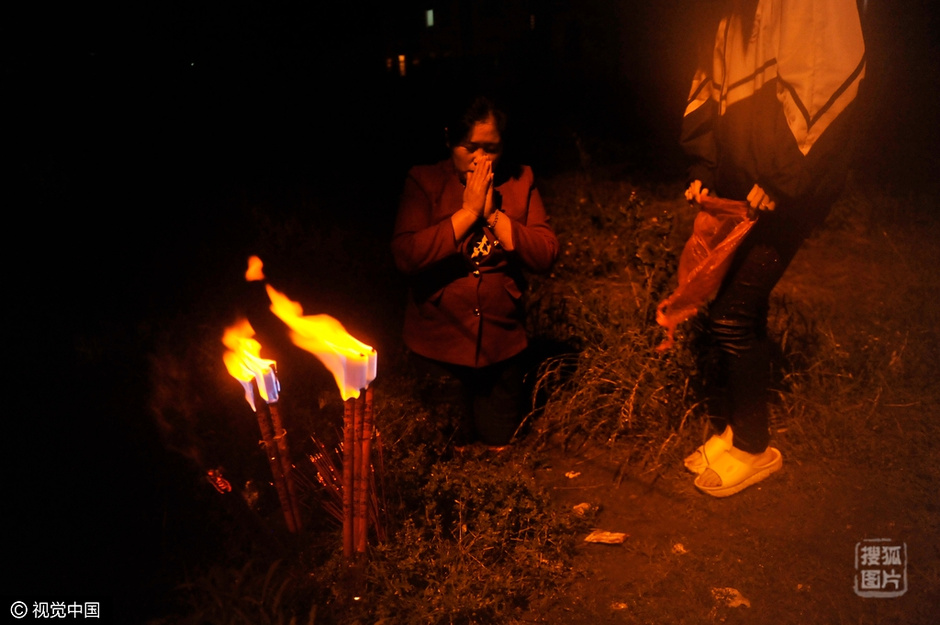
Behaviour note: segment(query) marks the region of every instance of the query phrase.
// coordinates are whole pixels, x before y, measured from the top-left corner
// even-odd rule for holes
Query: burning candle
[[[267,402],[277,402],[280,388],[275,371],[276,361],[260,358],[261,344],[253,338],[254,331],[247,319],[242,319],[224,331],[222,342],[229,349],[222,357],[229,374],[240,382],[245,390],[247,400],[253,411],[257,412],[252,381],[256,382],[262,398]]]
[[[249,322],[244,318],[225,330],[222,341],[228,349],[223,356],[223,361],[230,374],[243,385],[249,405],[256,414],[278,495],[289,531],[293,533],[300,529],[301,521],[295,488],[291,478],[291,468],[285,430],[282,426],[277,405],[280,389],[280,385],[276,375],[276,361],[260,358],[261,345],[253,338],[254,331]],[[265,403],[264,409],[256,403],[255,389]]]
[[[293,343],[317,357],[333,375],[344,401],[353,398],[359,398],[361,390],[367,388],[377,375],[377,354],[374,349],[351,336],[337,319],[325,314],[304,316],[301,305],[291,300],[270,286],[265,285],[271,302],[271,311],[291,329],[290,337]]]
[[[368,516],[367,507],[369,484],[368,476],[371,469],[371,439],[373,430],[372,391],[369,386],[377,375],[377,353],[373,348],[352,337],[337,319],[325,314],[304,316],[302,306],[266,284],[273,313],[291,329],[290,337],[293,343],[314,355],[332,373],[344,402],[343,499],[343,550],[346,557],[365,552],[368,529]]]

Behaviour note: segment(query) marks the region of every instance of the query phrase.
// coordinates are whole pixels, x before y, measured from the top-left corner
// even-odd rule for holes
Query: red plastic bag
[[[695,315],[705,304],[715,297],[729,266],[734,253],[755,222],[748,218],[749,207],[748,202],[704,196],[701,203],[701,210],[696,217],[691,237],[687,242],[680,257],[678,274],[679,284],[675,291],[659,304],[656,317],[657,323],[667,330],[667,338],[658,348],[661,352],[673,347],[675,330],[679,324]]]

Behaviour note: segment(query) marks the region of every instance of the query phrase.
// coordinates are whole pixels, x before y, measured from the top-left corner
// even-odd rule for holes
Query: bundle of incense
[[[374,423],[373,414],[373,394],[371,388],[360,390],[359,397],[346,400],[344,404],[343,521],[344,556],[349,558],[358,553],[365,553],[368,533],[368,508],[371,467],[371,441]]]
[[[344,444],[342,440],[333,450],[328,449],[316,436],[311,436],[311,442],[315,448],[315,452],[307,456],[315,472],[316,482],[322,487],[327,496],[321,503],[325,511],[342,527],[344,523],[343,495],[344,491],[344,473],[342,468]],[[386,536],[382,518],[385,508],[381,485],[376,477],[384,474],[382,460],[380,431],[373,426],[370,454],[362,454],[371,458],[371,466],[367,468],[367,477],[369,481],[367,508],[369,528],[379,542],[385,542]]]
[[[315,436],[311,436],[312,443],[317,448],[316,453],[311,454],[307,457],[314,467],[318,483],[327,491],[328,497],[322,504],[327,513],[342,525],[344,517],[343,504],[343,474],[333,459],[333,455]],[[340,459],[342,444],[336,447],[335,456]]]
[[[255,397],[256,413],[267,458],[269,462],[275,487],[276,488],[288,531],[295,534],[301,529],[301,518],[296,493],[291,475],[291,466],[286,438],[286,432],[281,425],[280,415],[276,402],[268,403],[262,399],[256,382],[253,382]]]

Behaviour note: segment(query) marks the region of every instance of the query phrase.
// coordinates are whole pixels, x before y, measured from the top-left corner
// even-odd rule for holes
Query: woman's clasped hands
[[[463,197],[463,208],[472,213],[477,218],[489,219],[494,209],[493,196],[493,162],[487,158],[481,158],[476,161],[476,166],[466,174],[466,185]]]

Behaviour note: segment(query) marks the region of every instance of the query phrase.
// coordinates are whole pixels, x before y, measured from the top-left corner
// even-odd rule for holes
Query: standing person
[[[770,348],[766,330],[769,295],[812,228],[822,223],[844,185],[851,155],[848,147],[855,130],[855,99],[865,72],[865,49],[855,0],[731,0],[721,19],[710,60],[697,70],[683,121],[682,144],[693,160],[686,197],[695,206],[705,194],[748,201],[758,220],[737,251],[718,293],[708,310],[710,330],[721,351],[720,365],[726,403],[725,429],[708,440],[684,461],[687,467],[698,475],[694,483],[702,492],[719,497],[728,496],[762,480],[782,466],[781,452],[769,445],[767,394],[770,380]]]
[[[453,443],[457,448],[477,441],[496,449],[509,444],[519,424],[524,404],[522,354],[527,345],[522,297],[525,287],[523,271],[547,272],[558,254],[558,241],[547,222],[546,213],[529,166],[513,166],[502,158],[506,116],[488,98],[478,97],[449,121],[445,129],[450,158],[433,165],[412,167],[405,182],[392,242],[392,250],[397,267],[410,279],[403,337],[424,377],[435,381],[436,388],[429,399],[442,408],[450,407],[457,412]]]

